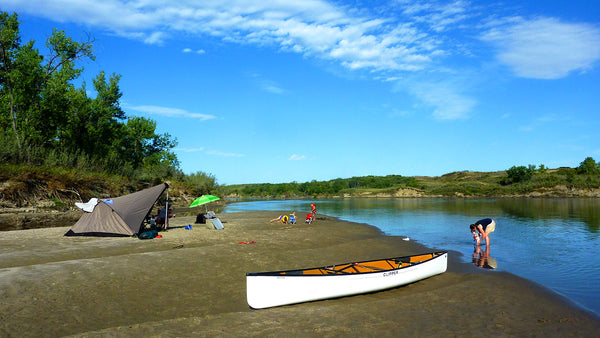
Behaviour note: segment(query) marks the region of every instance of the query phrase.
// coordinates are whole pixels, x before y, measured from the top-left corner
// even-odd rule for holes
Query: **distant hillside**
[[[398,175],[353,177],[344,179],[340,178],[327,181],[314,181],[302,183],[252,184],[221,186],[219,190],[224,197],[273,198],[301,198],[330,197],[334,198],[349,197],[462,197],[467,198],[516,197],[520,196],[539,197],[600,197],[600,175],[596,173],[579,173],[577,168],[535,169],[531,167],[514,167],[507,171],[485,172],[462,171],[449,173],[438,177],[417,176],[413,177],[406,177]]]

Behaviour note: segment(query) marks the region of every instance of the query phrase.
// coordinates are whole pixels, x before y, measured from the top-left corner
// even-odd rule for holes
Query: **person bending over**
[[[486,218],[477,221],[469,226],[474,240],[476,241],[476,245],[479,245],[481,241],[485,239],[486,243],[486,247],[490,245],[490,241],[489,236],[495,229],[495,225],[496,225],[494,220],[490,218]]]

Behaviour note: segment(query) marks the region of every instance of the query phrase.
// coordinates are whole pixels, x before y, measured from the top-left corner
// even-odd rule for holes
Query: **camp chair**
[[[213,217],[215,218],[211,218],[210,220],[213,225],[214,228],[218,230],[223,230],[224,228],[224,227],[221,221],[218,217]]]

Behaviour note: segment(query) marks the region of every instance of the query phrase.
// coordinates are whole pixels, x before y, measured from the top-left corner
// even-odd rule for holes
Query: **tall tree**
[[[21,142],[17,128],[15,101],[15,90],[13,86],[15,74],[14,75],[15,59],[18,49],[20,46],[21,38],[19,32],[19,23],[16,13],[9,15],[5,12],[0,12],[0,92],[2,95],[2,101],[7,103],[8,111],[3,111],[0,117],[0,122],[10,123],[17,142],[20,148]]]
[[[581,174],[597,174],[599,171],[600,173],[599,166],[596,162],[592,157],[586,157],[588,158],[584,159],[577,168],[577,172]]]
[[[17,145],[10,148],[19,150],[4,152],[0,155],[17,162],[27,162],[31,164],[44,163],[47,154],[59,153],[63,158],[67,158],[73,163],[63,163],[67,166],[78,166],[81,160],[90,161],[93,167],[101,166],[107,172],[131,174],[140,170],[156,177],[161,177],[180,174],[179,163],[175,154],[171,151],[178,143],[168,134],[156,134],[156,122],[142,117],[133,117],[128,120],[120,105],[122,94],[119,85],[121,75],[113,74],[108,78],[102,70],[93,80],[95,98],[88,97],[85,82],[80,89],[72,84],[84,70],[75,64],[82,59],[94,59],[91,38],[84,42],[74,41],[63,32],[55,29],[46,41],[47,56],[42,56],[34,46],[35,40],[21,45],[18,16],[0,11],[0,137]]]
[[[75,67],[75,61],[84,58],[95,59],[93,54],[91,41],[77,42],[66,36],[64,31],[59,31],[55,29],[46,42],[49,53],[45,64],[43,64],[44,59],[34,47],[34,40],[22,45],[19,30],[19,22],[16,14],[9,15],[0,11],[0,94],[8,109],[2,113],[5,121],[7,115],[19,148],[26,144],[32,147],[48,146],[55,141],[58,131],[65,126],[67,119],[64,112],[68,110],[68,94],[73,88],[70,82],[78,77],[82,70]]]

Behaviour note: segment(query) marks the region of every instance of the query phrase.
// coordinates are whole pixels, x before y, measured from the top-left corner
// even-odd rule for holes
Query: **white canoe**
[[[269,272],[247,273],[246,277],[247,287],[247,301],[250,307],[259,309],[297,303],[373,292],[408,284],[445,272],[447,268],[447,252],[434,252],[424,254],[360,262],[348,263],[318,268]]]

